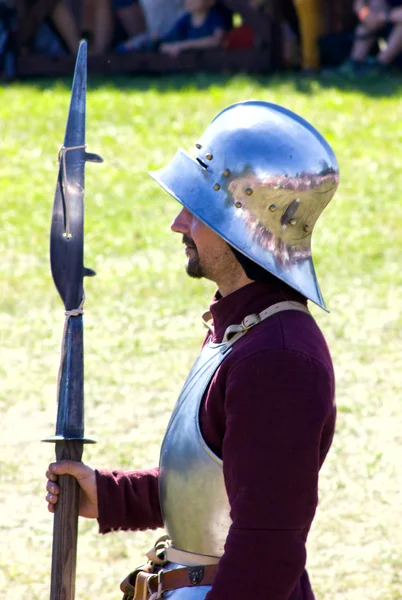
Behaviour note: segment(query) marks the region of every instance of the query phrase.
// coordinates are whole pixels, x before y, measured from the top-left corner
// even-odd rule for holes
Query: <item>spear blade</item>
[[[87,60],[87,51],[86,42],[82,42],[78,51],[64,141],[59,153],[59,170],[52,215],[50,260],[53,280],[67,310],[75,309],[80,305],[83,293],[83,234],[84,212],[85,140],[86,112]]]
[[[89,155],[85,151],[86,86],[87,82],[87,45],[84,40],[80,45],[77,57],[64,142],[59,154],[59,168],[52,215],[50,242],[50,258],[53,280],[66,309],[58,383],[58,402],[56,435],[43,441],[56,443],[56,459],[81,460],[84,443],[93,441],[84,437],[84,380],[83,357],[83,303],[84,299],[83,276],[96,274],[83,266],[84,185],[85,163],[90,160],[100,162],[101,158],[96,155]],[[60,494],[54,517],[51,583],[50,600],[74,600],[78,527],[79,489],[74,477],[67,475],[59,477]]]

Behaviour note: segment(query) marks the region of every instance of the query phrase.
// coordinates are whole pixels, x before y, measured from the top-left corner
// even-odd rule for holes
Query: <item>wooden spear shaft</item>
[[[59,476],[60,493],[54,516],[52,559],[51,579],[50,600],[74,600],[75,594],[75,589],[77,554],[79,495],[79,487],[74,477],[69,475]],[[56,460],[69,459],[80,462],[83,452],[83,441],[56,441]]]

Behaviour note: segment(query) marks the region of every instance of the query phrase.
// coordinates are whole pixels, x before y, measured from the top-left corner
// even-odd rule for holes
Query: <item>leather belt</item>
[[[184,587],[191,587],[203,585],[211,585],[218,570],[218,564],[213,565],[209,565],[193,567],[186,567],[165,571],[161,570],[158,574],[152,575],[148,579],[148,584],[149,590],[153,593],[157,592],[160,593],[170,590],[174,590]]]
[[[165,571],[161,570],[156,574],[151,575],[144,571],[139,571],[136,575],[135,582],[126,586],[125,590],[124,600],[128,600],[132,598],[135,600],[149,600],[150,597],[161,598],[164,592],[178,589],[186,587],[211,586],[218,569],[218,565],[211,565],[192,567],[186,567]]]

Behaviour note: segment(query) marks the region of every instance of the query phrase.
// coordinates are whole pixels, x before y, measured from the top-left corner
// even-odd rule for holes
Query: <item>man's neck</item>
[[[228,295],[253,282],[253,280],[248,278],[244,272],[243,272],[238,279],[235,280],[235,281],[219,283],[217,281],[219,293],[223,297],[228,296]]]

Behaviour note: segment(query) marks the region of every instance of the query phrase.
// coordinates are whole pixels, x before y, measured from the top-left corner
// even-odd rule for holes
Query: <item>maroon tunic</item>
[[[265,598],[269,600],[310,600],[314,598],[305,568],[306,558],[305,544],[318,501],[318,473],[331,444],[335,428],[334,377],[331,358],[325,341],[315,321],[303,312],[285,311],[267,319],[251,330],[233,346],[233,350],[217,370],[203,399],[200,411],[201,430],[207,444],[223,461],[224,478],[231,510],[232,523],[216,578],[206,600],[243,600],[247,598]],[[158,497],[158,473],[156,469],[130,472],[101,470],[97,472],[100,533],[115,530],[158,528],[163,526]],[[303,301],[300,295],[284,287],[278,282],[277,286],[254,282],[222,299],[217,293],[210,308],[215,328],[214,341],[220,342],[228,325],[240,323],[244,317],[285,299]]]

